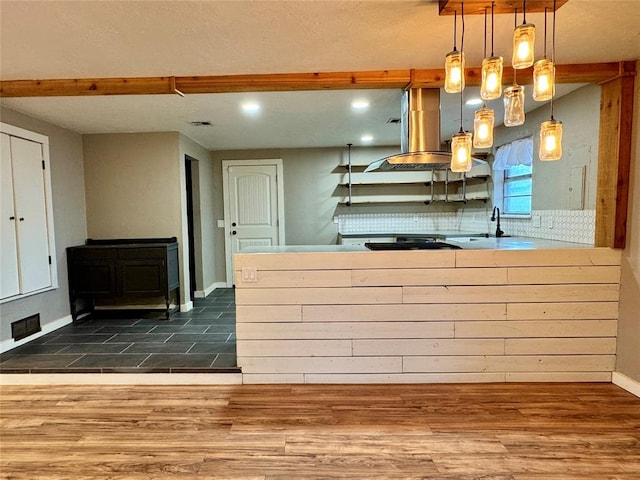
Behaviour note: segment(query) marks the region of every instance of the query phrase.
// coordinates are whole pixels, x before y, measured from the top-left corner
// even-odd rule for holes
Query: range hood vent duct
[[[440,90],[436,88],[412,88],[405,92],[402,99],[401,135],[401,149],[402,153],[384,158],[373,162],[366,168],[365,172],[376,171],[403,170],[422,170],[443,169],[450,168],[452,153],[440,151]]]

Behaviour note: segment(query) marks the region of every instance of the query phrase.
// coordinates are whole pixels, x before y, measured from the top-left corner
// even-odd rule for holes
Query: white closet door
[[[17,236],[20,279],[20,289],[22,293],[29,292],[50,286],[52,285],[49,261],[49,249],[46,208],[42,145],[38,143],[11,136],[11,147],[14,187],[15,208],[17,220]]]
[[[2,133],[1,138],[0,171],[0,298],[10,297],[19,294],[19,283],[16,235],[16,221],[14,209],[14,199],[11,158],[11,148],[9,135]]]

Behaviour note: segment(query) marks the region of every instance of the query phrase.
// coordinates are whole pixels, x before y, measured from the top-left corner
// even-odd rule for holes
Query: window
[[[530,216],[532,209],[532,176],[533,142],[532,136],[502,145],[497,149],[493,166],[494,174],[494,204],[500,208],[503,214],[517,216]]]
[[[510,168],[504,171],[503,190],[503,213],[517,215],[531,215],[532,185],[532,165],[518,165]]]

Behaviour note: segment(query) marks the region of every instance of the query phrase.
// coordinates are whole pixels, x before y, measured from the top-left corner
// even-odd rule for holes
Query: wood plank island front
[[[381,383],[587,381],[610,382],[615,363],[621,251],[608,248],[572,248],[515,250],[481,250],[359,251],[363,247],[323,247],[274,247],[258,253],[240,253],[235,256],[237,320],[237,355],[245,383]]]

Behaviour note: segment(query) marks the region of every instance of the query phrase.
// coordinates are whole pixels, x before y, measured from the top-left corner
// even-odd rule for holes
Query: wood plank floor
[[[640,399],[611,384],[508,384],[438,385],[266,385],[210,386],[2,386],[0,407],[1,445],[0,478],[7,479],[318,479],[322,478],[538,480],[547,479],[640,479]]]

